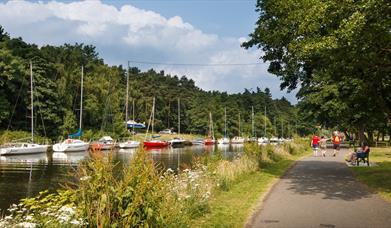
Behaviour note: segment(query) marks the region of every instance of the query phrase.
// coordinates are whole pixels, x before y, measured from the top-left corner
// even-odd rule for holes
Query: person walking
[[[339,136],[338,131],[335,131],[333,137],[332,135],[333,149],[333,155],[331,155],[335,157],[337,153],[338,153],[340,149],[340,145],[341,139]]]
[[[319,146],[319,142],[320,140],[318,136],[316,135],[318,134],[314,134],[312,138],[311,145],[313,149],[314,156],[317,156]]]
[[[326,144],[328,139],[323,136],[322,135],[319,143],[319,144],[322,156],[324,157],[326,156],[326,152],[327,144]]]

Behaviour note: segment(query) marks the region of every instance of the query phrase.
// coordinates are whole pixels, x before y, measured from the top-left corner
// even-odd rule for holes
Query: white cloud
[[[54,45],[77,42],[95,45],[102,58],[110,64],[123,64],[130,60],[141,60],[159,62],[198,63],[214,64],[227,63],[260,63],[258,50],[246,50],[240,47],[241,43],[248,39],[244,37],[221,37],[215,34],[208,34],[186,22],[179,16],[166,18],[156,12],[140,9],[130,5],[125,5],[119,8],[97,1],[67,2],[66,3],[53,1],[44,3],[40,2],[12,1],[0,4],[0,23],[11,36],[21,36],[24,40],[41,45],[49,44]],[[167,66],[137,66],[143,69],[151,68],[162,69],[171,74],[185,75],[195,80],[197,85],[204,89],[211,90],[219,90],[231,92],[240,92],[247,88],[252,89],[269,87],[276,98],[286,94],[279,90],[279,80],[267,72],[267,64],[258,64],[260,65],[204,67],[186,66],[179,67]],[[295,100],[292,94],[287,96],[293,101]]]

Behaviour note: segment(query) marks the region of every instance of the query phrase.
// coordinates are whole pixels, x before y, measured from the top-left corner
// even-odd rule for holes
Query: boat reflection
[[[44,153],[30,154],[20,155],[4,156],[0,156],[0,162],[3,163],[47,163],[48,161],[47,154],[45,151]]]
[[[64,164],[62,163],[71,164],[76,164],[83,160],[89,156],[89,152],[87,151],[83,151],[81,152],[53,152],[52,156],[53,162],[53,163]]]

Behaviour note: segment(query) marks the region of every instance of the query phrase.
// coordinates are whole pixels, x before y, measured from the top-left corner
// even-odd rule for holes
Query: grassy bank
[[[391,148],[371,148],[370,157],[370,162],[375,162],[378,166],[366,167],[351,167],[351,169],[354,173],[358,179],[358,180],[367,185],[373,189],[381,196],[388,201],[391,202]]]
[[[267,192],[271,187],[288,168],[298,159],[305,155],[310,153],[308,149],[295,152],[294,154],[285,153],[274,161],[269,159],[260,163],[261,167],[258,171],[254,172],[249,175],[243,175],[239,177],[228,191],[223,191],[221,190],[215,193],[214,196],[210,202],[210,212],[192,221],[192,227],[243,227],[256,208],[255,208],[265,196]]]

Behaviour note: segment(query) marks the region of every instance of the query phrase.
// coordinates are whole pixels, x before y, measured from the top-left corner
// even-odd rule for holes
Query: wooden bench
[[[356,165],[359,166],[360,161],[364,162],[365,164],[366,162],[369,167],[369,152],[365,152],[367,153],[357,153],[356,161]]]

